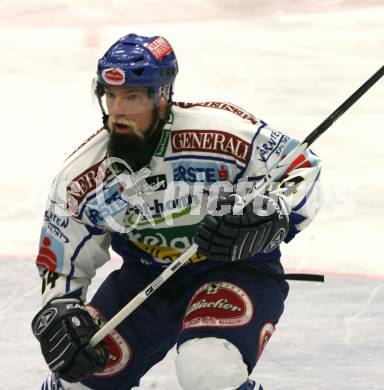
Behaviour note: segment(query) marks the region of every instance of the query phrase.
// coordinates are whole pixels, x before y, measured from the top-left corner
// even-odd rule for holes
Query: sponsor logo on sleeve
[[[272,131],[267,141],[260,145],[256,146],[259,152],[261,157],[261,161],[265,162],[273,155],[279,158],[283,150],[290,138],[277,131]]]
[[[60,272],[63,265],[64,249],[63,243],[48,233],[47,229],[43,228],[41,235],[40,247],[36,262],[37,265],[45,269],[49,270],[53,272],[57,271]]]
[[[226,282],[211,282],[205,284],[198,289],[190,302],[183,320],[183,329],[202,327],[238,327],[247,325],[251,320],[253,316],[253,305],[247,293],[242,289],[234,284]]]
[[[64,216],[65,217],[58,216],[54,213],[52,211],[46,210],[44,215],[44,219],[46,224],[47,230],[50,234],[54,236],[59,240],[65,243],[69,243],[69,238],[65,235],[63,231],[68,227],[69,222],[69,218]]]
[[[107,160],[104,159],[89,168],[83,172],[71,181],[67,187],[67,207],[71,214],[78,217],[80,210],[80,206],[88,194],[95,190],[98,186],[103,184],[106,180],[112,176],[112,171],[106,167],[104,174],[103,172],[104,168],[102,164]]]
[[[234,157],[242,163],[246,163],[246,158],[249,150],[250,144],[238,137],[232,134],[226,132],[214,130],[184,130],[171,133],[171,140],[172,150],[174,153],[183,152],[190,152],[194,151],[220,154]]]

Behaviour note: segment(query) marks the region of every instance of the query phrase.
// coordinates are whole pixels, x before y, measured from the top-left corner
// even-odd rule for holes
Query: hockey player
[[[259,183],[270,168],[299,143],[236,106],[223,102],[177,103],[172,101],[173,87],[178,67],[173,49],[165,38],[139,36],[130,34],[117,41],[98,62],[95,92],[103,114],[104,126],[66,160],[53,185],[45,213],[37,264],[42,280],[43,307],[33,320],[32,329],[40,343],[43,355],[53,374],[44,382],[43,389],[128,389],[139,385],[140,378],[177,344],[176,372],[181,387],[186,390],[262,389],[248,378],[281,317],[288,289],[280,259],[279,243],[287,243],[312,220],[317,211],[316,194],[319,185],[320,161],[310,150],[299,157],[270,192],[259,196],[239,214],[233,211],[234,192],[244,185]],[[101,342],[94,349],[88,345],[93,334],[186,249],[195,241],[200,246],[197,254]],[[90,301],[86,304],[87,289],[97,269],[110,259],[110,247],[123,258],[123,265],[106,278]],[[214,209],[201,206],[216,183],[224,183]],[[293,182],[295,191],[285,191]],[[192,192],[182,193],[186,185]],[[176,182],[180,184],[179,191],[174,191]]]

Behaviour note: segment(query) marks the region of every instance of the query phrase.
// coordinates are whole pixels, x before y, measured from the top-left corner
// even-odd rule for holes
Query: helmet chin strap
[[[101,99],[102,95],[98,90],[99,86],[97,86],[96,89],[95,93],[97,98],[100,109],[102,113],[102,119],[104,128],[108,131],[110,131],[110,129],[108,127],[108,120],[109,116],[106,112],[103,106],[102,101]]]

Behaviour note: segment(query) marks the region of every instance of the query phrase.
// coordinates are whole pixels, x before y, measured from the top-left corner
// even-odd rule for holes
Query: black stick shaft
[[[322,134],[341,116],[362,96],[384,75],[384,66],[383,66],[370,78],[359,88],[343,103],[331,114],[315,129],[307,136],[303,142],[308,144],[308,146],[310,145]]]

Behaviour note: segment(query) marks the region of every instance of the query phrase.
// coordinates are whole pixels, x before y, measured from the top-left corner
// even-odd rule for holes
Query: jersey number
[[[43,295],[45,291],[49,284],[51,289],[55,287],[56,280],[60,277],[59,276],[57,273],[47,270],[46,269],[43,273],[42,280],[42,293]]]

